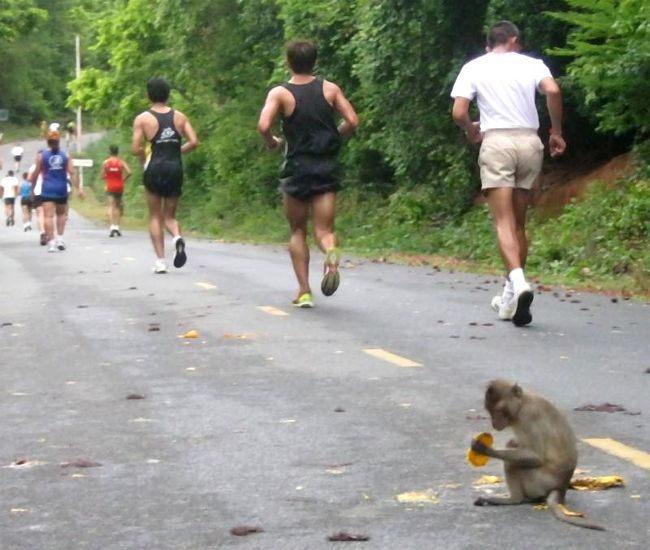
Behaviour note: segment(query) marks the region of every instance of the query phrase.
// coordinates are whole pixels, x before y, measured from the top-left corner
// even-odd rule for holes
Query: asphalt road
[[[0,223],[0,284],[4,291],[0,314],[0,549],[197,549],[236,548],[281,550],[335,548],[409,549],[532,548],[646,548],[650,546],[650,380],[649,307],[641,303],[558,289],[538,292],[533,305],[534,323],[523,330],[498,320],[488,304],[501,285],[492,277],[382,264],[348,257],[342,268],[342,286],[331,299],[318,295],[314,310],[291,309],[295,288],[287,253],[280,248],[188,240],[188,265],[165,275],[152,274],[153,253],[146,233],[132,232],[110,239],[106,228],[72,215],[66,235],[67,251],[48,254],[37,242],[38,234]],[[549,513],[529,506],[478,508],[471,503],[480,494],[505,492],[503,484],[476,486],[480,476],[503,474],[497,460],[478,470],[469,466],[464,457],[472,434],[492,430],[481,407],[485,385],[495,377],[510,378],[549,397],[567,415],[579,438],[579,467],[584,475],[623,475],[626,487],[597,492],[569,492],[568,504],[609,530],[595,533],[559,523]],[[368,542],[330,543],[326,537],[341,531],[369,536]],[[621,412],[578,412],[574,408],[607,403],[621,405]],[[241,537],[229,533],[234,526],[258,526],[264,531]],[[317,289],[321,255],[314,254],[312,283]],[[411,492],[425,502],[399,502],[397,496]],[[178,338],[189,330],[198,331],[198,339]],[[506,442],[506,433],[495,435],[498,445]]]

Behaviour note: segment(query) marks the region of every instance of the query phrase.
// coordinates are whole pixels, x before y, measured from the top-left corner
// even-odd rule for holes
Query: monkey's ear
[[[512,393],[515,397],[520,398],[522,397],[523,393],[523,391],[521,387],[517,384],[514,384],[512,388]]]

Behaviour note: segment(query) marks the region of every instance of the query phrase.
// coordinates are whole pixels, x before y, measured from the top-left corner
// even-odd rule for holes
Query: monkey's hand
[[[485,444],[474,438],[471,443],[471,450],[478,454],[489,456],[489,447],[485,445]]]

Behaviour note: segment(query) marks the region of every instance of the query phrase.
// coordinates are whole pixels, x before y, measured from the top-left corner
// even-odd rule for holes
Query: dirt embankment
[[[632,162],[632,156],[630,152],[613,158],[600,166],[586,170],[563,168],[545,170],[540,179],[539,185],[534,194],[533,202],[535,207],[545,216],[551,217],[559,214],[564,206],[576,197],[581,197],[590,184],[600,181],[612,184],[619,178],[630,175],[633,169]]]

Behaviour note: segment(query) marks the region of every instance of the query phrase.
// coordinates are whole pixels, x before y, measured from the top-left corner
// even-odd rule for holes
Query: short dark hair
[[[22,176],[24,180],[25,179],[26,180],[27,179],[29,174],[27,173],[29,172],[23,172]]]
[[[518,40],[520,36],[520,32],[517,26],[513,23],[506,20],[495,23],[489,30],[487,37],[487,46],[490,48],[507,43],[511,38],[516,37]]]
[[[148,97],[152,102],[166,102],[169,98],[171,88],[169,82],[163,78],[159,77],[151,77],[146,84]]]
[[[317,57],[317,46],[311,42],[303,40],[291,41],[287,46],[287,60],[292,71],[298,74],[311,74],[315,65]]]
[[[117,145],[111,145],[110,144],[109,149],[110,154],[115,156],[118,155],[119,151],[119,149]]]

